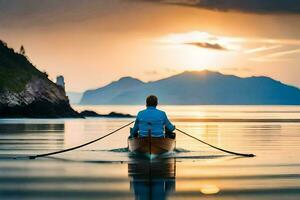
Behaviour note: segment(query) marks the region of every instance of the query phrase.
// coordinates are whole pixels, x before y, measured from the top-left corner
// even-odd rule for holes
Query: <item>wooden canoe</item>
[[[135,153],[145,154],[148,155],[157,155],[172,151],[174,150],[175,146],[175,139],[167,138],[144,137],[143,137],[141,138],[130,138],[128,139],[128,143],[129,151]]]

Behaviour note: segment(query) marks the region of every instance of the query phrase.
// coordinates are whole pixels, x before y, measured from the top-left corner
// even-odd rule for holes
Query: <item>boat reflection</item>
[[[130,183],[130,189],[135,193],[135,199],[142,200],[146,199],[149,200],[153,199],[160,200],[167,199],[168,195],[174,191],[175,191],[176,167],[176,158],[168,159],[156,159],[152,160],[139,158],[139,159],[136,158],[131,160],[128,164],[128,174],[131,178]]]

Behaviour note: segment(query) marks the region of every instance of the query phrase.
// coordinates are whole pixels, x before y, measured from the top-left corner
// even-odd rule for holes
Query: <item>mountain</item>
[[[116,81],[115,81],[101,88],[100,88],[93,90],[89,90],[85,92],[84,93],[81,99],[80,104],[90,105],[97,104],[110,104],[111,101],[116,97],[123,94],[125,90],[126,91],[129,92],[144,85],[145,83],[137,79],[130,77],[124,77]]]
[[[131,77],[130,80],[139,84],[122,84],[122,79],[98,89],[85,92],[81,100],[81,104],[145,104],[145,98],[150,94],[154,94],[158,96],[160,104],[187,105],[193,105],[197,104],[212,105],[300,105],[300,91],[298,88],[284,84],[271,78],[263,76],[256,76],[243,78],[232,75],[225,75],[218,72],[205,70],[201,71],[188,71],[157,81],[145,83]]]
[[[7,47],[6,43],[5,43],[0,40],[0,117],[24,117],[45,118],[68,117],[80,117],[80,114],[73,110],[70,105],[64,89],[63,87],[57,85],[48,79],[48,75],[41,72],[31,64],[25,55],[20,53],[16,53],[13,49]]]

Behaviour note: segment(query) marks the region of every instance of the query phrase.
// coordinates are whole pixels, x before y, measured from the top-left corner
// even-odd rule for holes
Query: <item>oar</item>
[[[58,151],[42,154],[35,155],[27,157],[30,159],[34,159],[38,157],[43,157],[52,155],[57,154],[58,154],[70,151],[81,148],[88,145],[98,141],[113,134],[126,127],[130,125],[136,121],[131,121],[131,122],[111,132],[101,137],[96,139],[80,145],[78,146],[73,147],[71,148]]]
[[[221,151],[224,152],[235,155],[247,157],[255,157],[255,155],[253,154],[249,154],[239,153],[223,149],[210,144],[195,137],[177,128],[176,129],[176,130],[200,142],[209,146],[213,148]]]

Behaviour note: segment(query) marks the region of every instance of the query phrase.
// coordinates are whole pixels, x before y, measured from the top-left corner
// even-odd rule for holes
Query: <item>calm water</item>
[[[162,159],[150,161],[133,157],[124,149],[127,145],[128,128],[105,139],[84,148],[63,154],[32,160],[26,159],[21,156],[53,151],[74,146],[101,136],[131,121],[133,119],[108,119],[102,118],[54,120],[18,119],[0,119],[0,199],[200,199],[300,199],[300,124],[296,119],[300,119],[300,107],[286,106],[165,106],[160,108],[165,109],[177,127],[210,143],[230,150],[256,154],[256,158],[244,158],[228,155],[205,146],[196,141],[178,133],[177,138],[177,151]],[[102,113],[113,111],[134,114],[143,106],[74,106],[77,110],[92,109]]]

